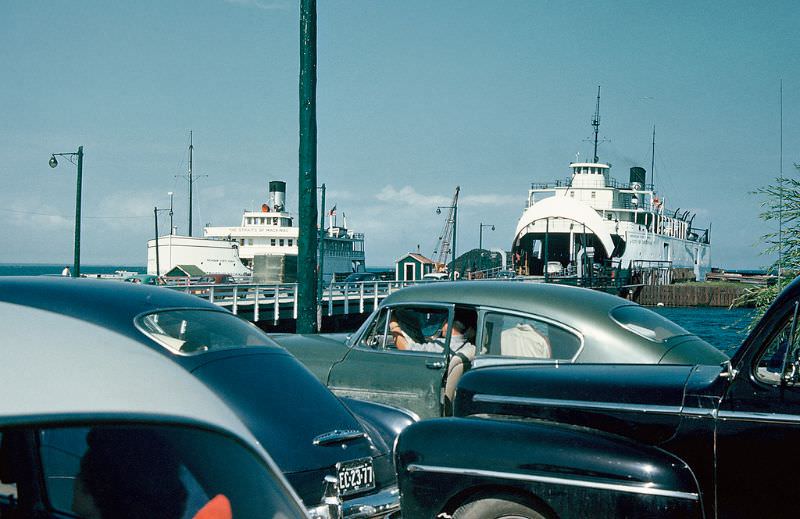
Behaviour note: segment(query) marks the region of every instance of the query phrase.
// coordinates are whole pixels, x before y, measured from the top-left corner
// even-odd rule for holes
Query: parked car
[[[515,278],[517,273],[513,270],[500,270],[493,276],[496,278],[504,278],[508,279]]]
[[[597,291],[560,285],[503,281],[463,281],[433,283],[405,288],[390,295],[353,335],[273,335],[276,340],[310,368],[312,372],[336,394],[381,402],[406,408],[423,417],[447,416],[458,379],[463,371],[498,364],[538,363],[552,365],[587,363],[718,364],[728,358],[711,345],[658,314],[627,300]],[[415,330],[408,330],[416,342],[426,342],[447,323],[450,330],[456,313],[468,324],[470,338],[478,353],[471,359],[455,355],[446,348],[440,352],[396,350],[389,328],[391,321],[399,318]],[[443,340],[449,345],[450,331]]]
[[[800,440],[800,341],[799,337],[800,277],[779,296],[730,360],[717,365],[684,365],[584,365],[499,367],[468,372],[460,383],[453,408],[458,418],[433,420],[409,428],[400,438],[396,451],[404,517],[498,517],[496,511],[522,518],[560,517],[796,517],[796,446]]]
[[[201,382],[134,339],[109,328],[50,311],[0,301],[0,321],[4,326],[0,342],[2,394],[0,401],[0,518],[122,517],[118,512],[123,508],[129,517],[202,517],[216,508],[218,517],[256,518],[267,517],[306,518],[302,503],[263,448],[231,410]]]
[[[314,517],[329,517],[329,503],[338,501],[338,512],[345,517],[381,517],[397,510],[399,503],[391,451],[394,440],[401,429],[416,419],[411,413],[387,406],[351,401],[349,407],[326,388],[301,364],[254,325],[207,301],[168,289],[126,283],[114,284],[95,280],[50,278],[8,278],[0,278],[0,301],[57,312],[98,325],[124,335],[165,356],[201,380],[225,401],[271,454]],[[142,377],[142,385],[147,385],[150,379]]]
[[[375,281],[381,281],[377,273],[369,272],[355,272],[350,274],[341,281],[331,283],[329,290],[334,294],[360,293],[362,285],[366,283],[369,285],[365,287],[365,290],[370,290]]]
[[[136,274],[124,278],[124,281],[137,284],[157,285],[162,284],[161,280],[157,275],[144,274]]]

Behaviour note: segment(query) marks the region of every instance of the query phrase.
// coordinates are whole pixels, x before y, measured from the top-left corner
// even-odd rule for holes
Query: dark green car
[[[717,365],[728,358],[718,349],[658,314],[622,298],[583,288],[536,283],[482,281],[463,281],[429,284],[405,288],[390,295],[354,334],[278,335],[273,337],[314,372],[336,395],[359,398],[404,407],[418,414],[421,418],[447,415],[459,377],[463,371],[491,365],[514,363],[607,363]],[[440,344],[443,351],[411,351],[397,349],[391,331],[399,322],[410,340],[419,344]],[[453,338],[454,321],[459,321],[471,348],[454,353],[449,345],[462,342]],[[437,337],[443,328],[447,331],[443,337]]]

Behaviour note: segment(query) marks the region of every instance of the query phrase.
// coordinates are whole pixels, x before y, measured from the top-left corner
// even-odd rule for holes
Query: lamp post
[[[450,209],[452,216],[452,227],[453,231],[452,236],[452,246],[451,250],[452,258],[452,271],[450,274],[451,279],[456,280],[455,274],[456,270],[455,262],[456,256],[456,249],[457,227],[457,201],[451,206],[438,206],[436,212],[437,214],[441,214],[441,209]]]
[[[173,216],[173,197],[174,193],[172,192],[168,192],[168,194],[170,198],[170,206],[169,210],[170,222],[170,235],[174,235]]]
[[[156,207],[154,207],[154,228],[155,236],[156,276],[160,278],[160,260],[159,253],[160,255],[159,246],[159,241],[158,222],[157,218],[158,216],[158,212],[166,211],[166,209],[159,209]],[[171,237],[170,239],[170,248],[171,246]],[[171,209],[170,214],[171,216]]]
[[[82,178],[83,146],[79,146],[77,152],[73,153],[52,153],[49,162],[50,167],[54,168],[58,165],[57,156],[62,156],[67,157],[69,161],[77,165],[77,177],[76,200],[75,221],[74,244],[74,262],[72,276],[76,278],[80,276],[80,236],[81,214],[81,200]],[[73,162],[73,157],[77,157],[77,162]]]
[[[490,227],[493,232],[495,228],[494,224],[483,224],[481,221],[480,225],[479,240],[479,250],[482,250],[482,238],[483,228],[486,227]]]

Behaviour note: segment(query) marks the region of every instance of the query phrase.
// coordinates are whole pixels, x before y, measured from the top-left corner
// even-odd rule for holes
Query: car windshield
[[[638,305],[629,305],[617,307],[611,310],[610,315],[612,319],[624,328],[642,337],[654,342],[663,342],[671,337],[681,335],[689,335],[688,331],[673,322],[654,312]]]
[[[225,311],[194,309],[174,309],[155,312],[140,316],[136,320],[137,327],[147,336],[174,353],[185,355],[193,355],[211,351],[261,345],[274,346],[275,344],[265,333],[253,325]]]

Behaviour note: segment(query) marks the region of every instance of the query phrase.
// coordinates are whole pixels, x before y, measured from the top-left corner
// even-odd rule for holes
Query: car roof
[[[457,281],[418,285],[404,288],[388,296],[384,301],[383,305],[418,302],[447,303],[459,305],[491,307],[551,317],[565,323],[582,322],[588,319],[608,318],[609,311],[616,307],[636,304],[625,299],[596,290],[548,283],[497,281]]]
[[[146,339],[133,326],[133,318],[141,313],[166,308],[195,308],[225,312],[229,312],[214,304],[192,295],[168,288],[144,284],[128,283],[112,280],[38,276],[21,276],[17,277],[0,277],[0,301],[8,302],[64,314],[110,328],[143,341]]]
[[[108,329],[67,316],[35,308],[0,302],[0,321],[3,325],[0,378],[3,382],[3,397],[0,401],[0,421],[24,421],[47,415],[60,415],[74,420],[99,416],[141,418],[148,416],[164,421],[220,429],[246,439],[252,446],[256,441],[235,414],[205,385],[177,365],[152,350],[125,336]]]

